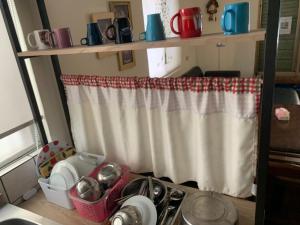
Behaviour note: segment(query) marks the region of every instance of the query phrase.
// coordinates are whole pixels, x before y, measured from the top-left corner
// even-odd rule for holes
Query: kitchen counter
[[[100,225],[97,223],[91,222],[81,217],[77,214],[75,210],[68,210],[48,202],[44,196],[43,192],[41,190],[32,198],[18,206],[22,208],[28,210],[46,218],[50,219],[59,223],[63,225]],[[229,197],[226,196],[226,198],[230,199],[234,204],[237,208],[239,212],[239,225],[255,225],[255,203],[241,199]],[[183,186],[176,185],[171,183],[165,182],[168,185],[172,187],[177,188],[186,192],[187,193],[194,193],[200,190]]]
[[[35,224],[52,225],[60,225],[60,224],[48,219],[48,218],[35,214],[31,212],[10,204],[7,204],[0,208],[0,224],[2,224],[2,221],[10,221],[9,224],[25,224],[30,225],[31,223]],[[3,222],[6,224],[8,223]],[[22,220],[24,221],[19,221]]]

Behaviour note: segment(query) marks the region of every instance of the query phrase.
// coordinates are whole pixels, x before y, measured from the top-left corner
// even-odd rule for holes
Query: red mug
[[[179,12],[173,16],[170,22],[171,29],[173,33],[180,35],[181,38],[183,38],[200,37],[202,33],[202,19],[201,10],[198,6],[193,8],[187,8],[179,10]],[[178,18],[178,30],[177,32],[174,28],[174,22],[175,18]]]

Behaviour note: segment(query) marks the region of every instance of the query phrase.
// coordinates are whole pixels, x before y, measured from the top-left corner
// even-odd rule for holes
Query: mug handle
[[[108,39],[112,41],[116,39],[116,29],[114,25],[109,25],[111,26],[107,27],[107,30],[106,28],[105,34],[107,38]],[[108,33],[112,28],[114,32],[114,35],[112,37],[108,35],[110,34]]]
[[[140,40],[143,41],[141,40],[146,40],[146,32],[141,32],[139,35],[139,40]]]
[[[82,46],[83,45],[88,45],[88,39],[86,38],[82,38],[80,42]]]
[[[51,48],[54,48],[55,46],[55,40],[54,42],[55,38],[55,33],[54,32],[50,32],[50,31],[46,33],[46,38],[49,43]]]
[[[175,18],[180,16],[180,14],[178,13],[174,15],[171,19],[170,24],[172,32],[178,35],[182,34],[181,33],[181,32],[175,30],[174,27],[174,22]]]
[[[34,37],[34,33],[32,32],[28,34],[27,37],[28,44],[29,44],[31,48],[38,48],[37,43],[34,45],[31,41],[31,37]]]
[[[222,25],[223,31],[228,32],[233,32],[232,22],[231,24],[230,29],[227,29],[225,21],[226,21],[226,18],[227,14],[231,14],[230,15],[233,19],[234,13],[235,12],[231,9],[226,11],[225,11],[222,17]],[[230,20],[232,21],[232,19]]]

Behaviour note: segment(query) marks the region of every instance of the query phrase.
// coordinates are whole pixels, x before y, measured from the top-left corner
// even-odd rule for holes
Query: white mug
[[[51,38],[50,31],[45,29],[41,30],[36,30],[28,34],[27,39],[28,42],[31,48],[42,50],[48,49],[51,48]],[[32,41],[32,37],[34,37],[34,39],[35,45]]]

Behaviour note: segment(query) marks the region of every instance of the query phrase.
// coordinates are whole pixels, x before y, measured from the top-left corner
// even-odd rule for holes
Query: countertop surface
[[[95,223],[82,218],[77,214],[75,210],[68,210],[61,207],[48,202],[44,196],[43,192],[41,190],[32,198],[18,206],[22,208],[30,211],[39,215],[57,222],[63,225],[95,225],[100,223]],[[235,198],[224,196],[232,201],[239,212],[239,225],[255,225],[255,203],[246,200]],[[165,182],[168,185],[172,187],[177,188],[184,191],[189,194],[199,191],[198,189],[182,186],[176,185],[171,183]],[[132,178],[136,177],[134,174]]]
[[[2,221],[12,220],[16,220],[8,223],[10,224],[22,224],[14,221],[24,220],[31,222],[35,224],[52,225],[60,225],[60,224],[48,219],[48,218],[38,215],[27,210],[25,210],[21,208],[10,204],[7,204],[0,208],[0,225]]]

